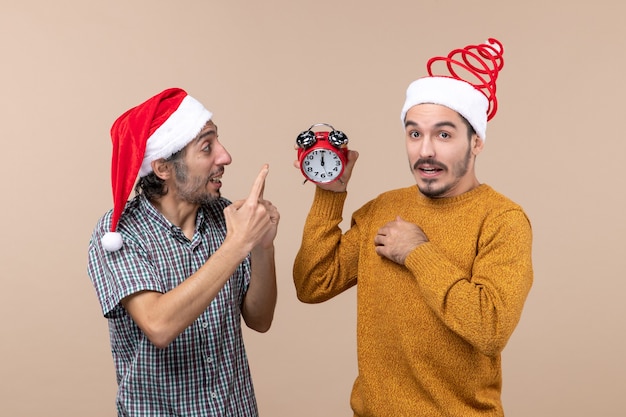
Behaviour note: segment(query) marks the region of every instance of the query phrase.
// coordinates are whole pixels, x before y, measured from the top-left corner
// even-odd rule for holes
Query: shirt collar
[[[180,227],[173,224],[153,205],[150,202],[142,193],[137,196],[141,208],[145,213],[148,218],[158,226],[173,233],[180,233]],[[197,213],[195,230],[202,233],[206,228],[207,216],[205,212],[205,208],[201,206]]]

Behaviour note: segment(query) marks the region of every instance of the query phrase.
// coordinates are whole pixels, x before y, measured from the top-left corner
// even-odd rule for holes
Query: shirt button
[[[211,397],[215,399],[216,397],[217,399],[218,395],[216,392],[212,392],[211,395]]]
[[[212,357],[206,357],[206,362],[208,363],[212,363],[213,361]]]
[[[202,322],[202,326],[204,329],[208,328],[209,324],[207,321],[203,321],[205,322]]]

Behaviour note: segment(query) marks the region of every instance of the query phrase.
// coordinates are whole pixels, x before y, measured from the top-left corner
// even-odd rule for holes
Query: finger
[[[267,176],[269,169],[269,164],[264,164],[255,181],[253,185],[249,196],[247,200],[248,201],[256,202],[263,198],[263,194],[265,185],[265,180]]]
[[[280,219],[280,215],[278,211],[275,207],[271,207],[273,208],[270,211],[270,221],[273,223],[278,223]]]
[[[350,178],[355,164],[359,156],[358,152],[353,150],[349,150],[351,151],[348,151],[348,158],[344,172],[343,176],[342,176],[344,181],[348,181]]]
[[[246,200],[238,200],[233,202],[226,208],[230,208],[230,210],[237,210],[242,207]]]
[[[348,164],[346,165],[352,166],[355,164],[359,156],[359,154],[358,152],[354,150],[350,150],[348,153]]]

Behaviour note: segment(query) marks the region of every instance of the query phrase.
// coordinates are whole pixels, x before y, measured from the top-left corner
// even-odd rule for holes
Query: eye
[[[451,138],[451,135],[449,133],[445,132],[440,132],[439,137],[443,139],[447,139]]]
[[[210,153],[211,151],[211,144],[207,142],[201,149],[202,152],[205,152]]]
[[[418,138],[420,137],[420,133],[416,131],[410,131],[409,133],[409,137],[412,138]]]

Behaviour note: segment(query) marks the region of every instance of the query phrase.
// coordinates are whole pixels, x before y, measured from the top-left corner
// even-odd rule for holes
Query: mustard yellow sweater
[[[294,264],[294,280],[299,300],[309,303],[322,302],[357,284],[357,322],[358,374],[350,397],[355,416],[417,417],[422,416],[504,416],[501,401],[501,353],[518,322],[533,279],[531,256],[532,233],[529,221],[520,206],[483,184],[471,191],[453,198],[429,199],[420,194],[416,186],[387,192],[367,203],[353,214],[350,228],[344,235],[339,227],[346,193],[335,193],[316,188],[314,201],[304,227],[302,243]],[[430,241],[411,251],[403,267],[376,254],[373,241],[378,229],[399,216],[422,227]]]

